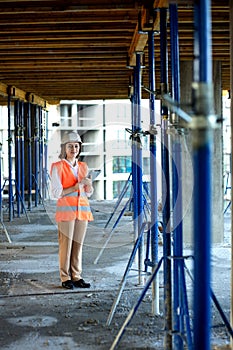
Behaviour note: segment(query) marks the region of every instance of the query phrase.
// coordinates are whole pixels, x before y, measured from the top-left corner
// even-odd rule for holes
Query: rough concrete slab
[[[106,231],[104,227],[110,214],[114,209],[116,202],[112,201],[91,201],[95,222],[89,225],[83,253],[83,277],[91,283],[91,288],[87,290],[76,289],[72,291],[64,290],[60,284],[58,269],[58,253],[57,230],[53,220],[54,208],[54,202],[34,208],[29,212],[30,224],[24,214],[10,222],[4,221],[13,243],[8,243],[4,232],[0,230],[0,277],[1,281],[0,292],[0,345],[1,349],[21,350],[58,349],[106,350],[110,348],[128,314],[140,297],[144,287],[138,284],[137,258],[134,262],[119,302],[117,306],[110,326],[105,325],[115,299],[133,247],[134,237],[132,219],[130,215],[124,216],[120,221],[106,247],[99,258],[97,263],[94,263],[102,248],[108,238],[117,216],[112,221]],[[159,273],[159,287],[160,315],[152,315],[152,292],[150,287],[133,318],[120,342],[117,349],[164,349],[163,288],[163,265]],[[231,259],[230,234],[230,212],[225,219],[225,239],[223,245],[215,245],[212,249],[212,287],[228,319],[230,312],[230,271]],[[214,304],[212,310],[212,331],[211,336],[214,349],[223,348],[229,345],[230,337]],[[186,280],[187,289],[190,305],[190,315],[192,323],[192,281],[187,273]],[[186,264],[188,270],[192,275],[193,269],[192,259],[187,259]],[[184,250],[184,255],[192,255],[192,247],[186,246]],[[163,247],[159,246],[159,256],[162,257]],[[149,276],[145,274],[143,280],[148,280]]]

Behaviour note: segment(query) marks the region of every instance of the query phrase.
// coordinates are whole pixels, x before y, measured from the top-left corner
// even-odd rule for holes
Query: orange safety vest
[[[71,221],[76,219],[81,220],[92,221],[93,217],[88,199],[84,190],[78,190],[63,196],[57,200],[56,215],[55,217],[57,222],[64,221]],[[77,179],[70,168],[69,164],[66,161],[62,160],[52,164],[51,168],[51,172],[54,166],[57,168],[61,181],[61,183],[64,189],[74,186],[77,181]],[[78,162],[78,182],[81,182],[83,178],[87,176],[87,172],[88,170],[86,162]]]

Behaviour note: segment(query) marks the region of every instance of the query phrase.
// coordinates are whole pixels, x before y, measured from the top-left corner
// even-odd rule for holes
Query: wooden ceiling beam
[[[143,52],[146,68],[142,71],[144,83],[148,83],[148,57],[147,36],[148,30],[160,31],[159,7],[168,7],[168,0],[142,0],[138,2],[131,0],[104,0],[100,1],[92,0],[21,0],[0,0],[0,53],[1,57],[0,74],[0,82],[8,86],[13,85],[26,92],[42,97],[46,101],[55,101],[61,99],[84,97],[93,99],[112,97],[117,98],[128,97],[129,76],[133,72],[125,67],[129,64],[135,66],[135,52]],[[212,48],[213,59],[222,61],[222,85],[226,87],[229,82],[229,5],[228,0],[222,0],[220,5],[218,0],[212,0],[212,33],[213,37]],[[193,59],[193,1],[185,1],[178,0],[179,36],[180,61]],[[160,44],[160,37],[155,35],[155,51],[156,79],[159,80]],[[170,56],[169,16],[168,18],[168,52]]]

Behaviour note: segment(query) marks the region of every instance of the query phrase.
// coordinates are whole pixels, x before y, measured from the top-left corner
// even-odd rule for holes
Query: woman
[[[81,146],[82,142],[80,136],[76,132],[72,132],[65,135],[61,144],[61,152],[59,156],[61,160],[52,164],[51,169],[51,184],[53,197],[57,198],[56,219],[58,226],[59,256],[59,260],[60,276],[63,288],[69,289],[78,288],[90,288],[90,283],[85,282],[81,276],[82,270],[82,250],[88,222],[93,220],[93,216],[89,205],[88,198],[93,193],[92,180],[87,178],[88,168],[86,163],[77,160],[81,151]]]

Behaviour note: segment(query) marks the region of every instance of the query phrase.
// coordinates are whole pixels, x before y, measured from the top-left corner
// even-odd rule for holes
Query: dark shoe
[[[81,279],[77,281],[73,281],[73,283],[74,287],[79,288],[90,288],[90,283],[86,283],[83,279]]]
[[[68,289],[73,289],[73,284],[71,280],[66,280],[68,281],[62,282],[62,287]]]

